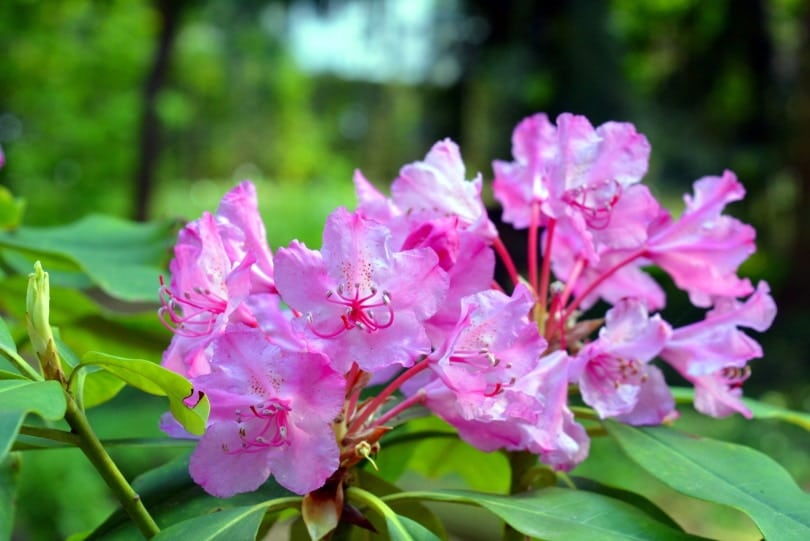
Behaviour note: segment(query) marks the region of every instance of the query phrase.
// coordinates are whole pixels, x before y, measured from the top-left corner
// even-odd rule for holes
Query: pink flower
[[[250,181],[244,181],[227,193],[222,199],[218,207],[216,216],[225,247],[232,261],[240,260],[250,253],[255,261],[251,268],[251,293],[276,292],[273,280],[273,261],[271,252],[267,244],[264,224],[259,213],[255,186]]]
[[[435,252],[430,249],[392,251],[390,245],[390,229],[341,208],[330,214],[324,231],[322,251],[316,252],[294,240],[289,248],[279,250],[276,257],[276,283],[283,300],[305,318],[307,333],[322,346],[336,370],[344,372],[355,362],[365,371],[376,371],[392,364],[411,365],[415,358],[430,351],[430,342],[424,328],[424,321],[436,312],[447,288],[447,275],[439,266]]]
[[[391,187],[392,199],[397,208],[412,221],[423,222],[447,216],[457,216],[463,229],[476,233],[491,242],[498,234],[488,217],[485,206],[481,198],[482,180],[480,174],[472,181],[465,180],[465,168],[457,145],[448,139],[435,143],[423,161],[415,162],[403,167],[398,178],[394,180]]]
[[[760,282],[752,295],[743,303],[731,298],[717,299],[713,310],[709,311],[703,321],[675,329],[660,355],[665,360],[696,386],[695,406],[698,411],[716,417],[728,416],[736,411],[747,417],[752,416],[741,400],[743,383],[749,375],[748,361],[762,356],[761,346],[737,327],[746,327],[762,332],[770,326],[776,314],[776,307],[766,282]]]
[[[583,428],[573,420],[573,416],[566,406],[567,394],[566,365],[569,357],[562,351],[557,351],[540,359],[532,371],[522,376],[493,396],[482,400],[481,407],[471,409],[465,406],[465,401],[460,399],[457,391],[446,385],[448,378],[436,379],[422,389],[426,397],[425,403],[435,413],[457,429],[461,438],[477,448],[487,452],[502,449],[514,451],[523,450],[537,454],[543,462],[557,469],[569,470],[588,455],[589,442],[587,434]]]
[[[459,408],[467,418],[487,416],[494,412],[503,412],[512,406],[503,392],[536,367],[536,362],[546,345],[546,341],[539,335],[536,324],[528,320],[528,314],[534,301],[526,286],[518,285],[510,298],[497,290],[490,290],[465,297],[461,302],[461,317],[452,331],[446,335],[445,342],[430,355],[431,367],[439,376],[447,387],[455,392]]]
[[[205,212],[202,217],[181,230],[175,248],[175,256],[170,265],[172,276],[171,285],[161,287],[161,318],[175,333],[172,344],[164,356],[163,365],[183,375],[194,376],[209,372],[209,359],[202,352],[208,342],[223,331],[229,321],[239,322],[253,326],[257,325],[255,318],[242,304],[250,292],[250,268],[254,261],[253,255],[247,254],[240,260],[234,261],[229,258],[214,217]]]
[[[449,287],[438,313],[430,319],[428,332],[434,334],[440,330],[451,328],[458,318],[461,297],[490,288],[494,275],[494,254],[490,247],[497,235],[481,198],[481,175],[471,181],[465,180],[465,170],[458,147],[448,139],[435,143],[424,159],[404,166],[392,185],[392,198],[388,199],[366,180],[359,171],[355,173],[354,182],[359,204],[357,212],[364,217],[386,225],[391,231],[391,245],[395,251],[404,251],[420,248],[430,248],[437,254],[441,268],[449,274]]]
[[[481,450],[490,451],[501,448],[509,450],[529,450],[554,467],[567,470],[587,455],[587,436],[565,407],[567,396],[567,355],[562,351],[540,358],[546,342],[538,333],[536,324],[528,320],[528,313],[534,301],[526,286],[518,285],[510,298],[495,290],[477,293],[464,298],[461,303],[461,317],[442,345],[429,357],[433,378],[428,375],[407,385],[407,394],[424,393],[426,405],[438,415],[457,428],[461,437]]]
[[[686,208],[682,216],[676,221],[672,220],[666,212],[651,226],[647,246],[647,256],[671,275],[678,287],[687,291],[693,304],[703,307],[710,306],[714,296],[740,297],[751,293],[753,289],[749,281],[736,277],[737,268],[754,250],[755,231],[752,227],[721,213],[727,203],[741,199],[745,192],[733,173],[726,171],[722,177],[704,177],[694,184],[695,197],[685,196]]]
[[[210,370],[210,353],[206,348],[207,344],[224,330],[229,323],[240,323],[250,326],[258,326],[257,314],[252,311],[246,301],[250,295],[271,294],[275,288],[272,282],[273,267],[271,254],[264,238],[264,228],[258,213],[255,189],[249,182],[244,182],[225,195],[216,215],[205,212],[198,220],[189,223],[179,232],[178,241],[174,248],[175,258],[170,262],[171,284],[161,286],[161,319],[174,331],[175,336],[163,359],[163,365],[183,375],[194,376],[206,373]]]
[[[193,479],[212,495],[223,497],[255,490],[272,475],[284,487],[298,494],[305,494],[320,487],[339,466],[339,451],[331,424],[342,408],[345,392],[345,379],[330,368],[326,357],[319,353],[286,351],[269,343],[260,331],[243,328],[228,332],[216,339],[213,345],[217,362],[213,364],[211,373],[194,379],[194,386],[208,395],[212,408],[208,427],[191,457],[190,472]]]
[[[657,366],[646,364],[645,369],[645,378],[641,383],[636,403],[632,410],[626,413],[614,416],[616,419],[627,424],[636,425],[657,425],[663,422],[673,421],[680,416],[676,409],[674,399],[661,371]]]
[[[439,258],[439,265],[448,274],[448,287],[443,301],[436,312],[426,323],[427,332],[434,342],[440,343],[444,335],[453,330],[460,316],[462,298],[489,289],[494,279],[495,257],[493,250],[480,236],[467,231],[461,231],[456,226],[458,218],[450,217],[426,222],[410,234],[403,244],[402,249],[431,248]]]
[[[625,188],[639,181],[646,172],[649,153],[649,144],[644,136],[637,133],[631,124],[608,122],[594,129],[585,117],[564,113],[557,118],[556,128],[543,113],[526,118],[516,128],[512,137],[514,162],[493,161],[495,176],[493,188],[504,209],[503,220],[519,229],[528,227],[531,222],[531,207],[539,202],[542,215],[546,218],[560,219],[567,216],[591,227],[598,227],[609,221],[611,210]]]
[[[659,353],[671,335],[671,327],[657,315],[650,317],[642,303],[635,299],[624,299],[607,312],[605,325],[600,331],[598,339],[588,344],[580,351],[571,367],[570,379],[579,382],[582,399],[595,409],[602,418],[628,414],[637,407],[643,387],[653,385],[661,388],[648,390],[649,396],[663,396],[671,412],[674,403],[662,378],[650,378],[647,363]]]

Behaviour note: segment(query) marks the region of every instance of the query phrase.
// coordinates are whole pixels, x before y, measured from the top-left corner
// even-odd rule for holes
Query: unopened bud
[[[50,297],[48,273],[43,271],[41,264],[38,260],[34,265],[34,272],[30,274],[26,298],[26,325],[30,341],[39,360],[43,373],[47,379],[55,379],[64,382],[64,376],[61,369],[49,320],[49,307]]]

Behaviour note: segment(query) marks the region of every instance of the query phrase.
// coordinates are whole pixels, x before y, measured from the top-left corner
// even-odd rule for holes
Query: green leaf
[[[782,541],[800,541],[810,539],[810,496],[804,493],[782,467],[767,456],[747,447],[682,433],[665,427],[637,428],[614,422],[606,422],[605,426],[628,456],[643,468],[678,492],[697,498],[726,505],[739,510],[751,517],[766,539],[778,539]]]
[[[83,408],[88,409],[100,405],[114,398],[126,385],[124,381],[113,374],[103,369],[95,370],[91,367],[84,371],[83,394]]]
[[[205,431],[205,427],[210,408],[208,398],[200,392],[195,398],[195,391],[190,382],[183,377],[152,362],[145,360],[123,358],[99,352],[88,352],[83,358],[82,366],[98,366],[113,374],[130,385],[150,394],[168,397],[172,414],[183,426],[187,431],[193,434],[201,434]],[[192,407],[188,407],[185,402],[188,399],[196,399],[197,403]]]
[[[18,354],[15,343],[4,320],[0,317],[0,352],[5,358],[0,357],[0,369],[13,368],[22,375],[28,379],[41,380],[41,375],[35,370]]]
[[[0,246],[36,256],[40,253],[62,258],[71,262],[105,292],[113,297],[128,301],[154,301],[157,294],[157,279],[169,254],[169,249],[174,241],[175,222],[169,221],[146,223],[134,223],[109,216],[91,215],[66,226],[41,228],[23,227],[11,232],[0,232]]]
[[[55,381],[35,381],[8,379],[10,380],[0,380],[0,460],[3,460],[8,453],[18,433],[26,414],[34,413],[48,420],[59,420],[63,417],[67,407],[64,392],[60,384]]]
[[[750,398],[742,398],[743,402],[751,411],[755,419],[774,419],[794,424],[806,430],[810,431],[810,414],[796,411],[761,402]],[[680,403],[685,403],[689,404],[693,403],[694,397],[694,389],[690,388],[672,388],[673,397]]]
[[[169,541],[173,540],[186,541],[193,539],[197,541],[211,541],[254,540],[266,509],[266,505],[261,504],[249,507],[238,507],[226,510],[217,511],[210,514],[184,521],[163,530],[153,538],[157,541]]]
[[[64,342],[60,336],[55,336],[55,343],[62,362],[63,370],[68,378],[72,380],[70,390],[82,409],[88,409],[101,404],[115,397],[125,387],[125,381],[99,367],[88,366],[78,370],[74,376],[73,372],[81,363],[77,356]]]
[[[394,541],[439,541],[438,537],[418,522],[404,516],[395,514],[391,516],[386,515],[386,522],[390,538]]]
[[[23,380],[27,379],[19,373],[0,369],[0,380],[13,379],[23,379]]]
[[[570,478],[578,490],[585,490],[589,492],[596,493],[629,503],[638,509],[644,512],[656,521],[676,529],[680,528],[678,524],[654,503],[643,496],[631,491],[608,486],[604,484],[594,480],[582,477],[574,476]]]
[[[624,453],[616,440],[609,437],[601,437],[592,439],[588,458],[573,471],[574,474],[596,480],[605,485],[640,495],[662,510],[678,524],[691,533],[711,539],[760,539],[761,535],[753,521],[744,513],[720,504],[695,499],[674,490],[642,468]],[[667,520],[650,513],[651,509],[641,501],[618,494],[612,494],[588,487],[585,489],[624,501],[646,512],[655,519],[667,524],[672,524]]]
[[[16,344],[11,334],[5,321],[0,317],[0,351],[7,355],[17,354]]]
[[[570,541],[590,541],[596,539],[603,541],[642,541],[673,541],[698,539],[685,533],[668,527],[652,519],[643,512],[624,502],[586,491],[550,487],[508,496],[465,491],[445,491],[404,493],[384,498],[389,504],[403,498],[473,504],[486,508],[521,533],[549,541],[561,540]]]

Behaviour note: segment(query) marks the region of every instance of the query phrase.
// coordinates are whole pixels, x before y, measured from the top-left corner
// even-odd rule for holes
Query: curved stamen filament
[[[271,447],[278,447],[289,444],[287,414],[291,410],[286,404],[274,400],[267,404],[260,404],[249,408],[254,418],[264,421],[255,438],[248,438],[247,429],[243,424],[239,429],[239,435],[242,442],[240,449],[227,450],[227,454],[251,453],[260,452]],[[237,420],[241,423],[241,412],[237,411]]]
[[[345,295],[345,289],[342,284],[334,291],[328,291],[326,295],[327,302],[345,307],[344,311],[339,315],[340,325],[335,331],[322,331],[315,328],[312,312],[307,314],[307,318],[310,329],[315,335],[321,338],[333,338],[349,330],[356,328],[368,332],[372,332],[390,327],[394,321],[394,311],[391,305],[391,298],[389,293],[385,291],[381,292],[375,287],[371,287],[369,294],[361,297],[360,293],[361,289],[360,283],[356,283],[353,288],[354,292],[351,296]],[[377,308],[384,308],[387,313],[385,320],[378,320],[373,310]]]
[[[581,212],[588,226],[594,229],[604,229],[609,225],[613,208],[619,200],[622,190],[621,184],[614,179],[609,179],[597,184],[588,186],[581,186],[568,191],[563,196],[564,201]]]
[[[182,336],[193,337],[200,337],[210,333],[217,320],[218,315],[224,312],[227,306],[226,301],[214,295],[208,290],[195,287],[193,293],[187,292],[181,296],[175,293],[166,285],[162,276],[160,278],[161,287],[159,291],[159,298],[162,306],[158,311],[160,321],[171,331]]]

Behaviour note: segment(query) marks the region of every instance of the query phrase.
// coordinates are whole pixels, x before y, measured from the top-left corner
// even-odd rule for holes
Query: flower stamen
[[[326,300],[330,303],[346,307],[340,315],[340,325],[335,331],[323,331],[315,328],[312,312],[307,313],[308,326],[315,335],[321,338],[333,338],[349,330],[356,328],[369,333],[390,327],[394,321],[394,311],[391,305],[391,295],[386,291],[380,292],[376,287],[371,286],[367,295],[361,296],[361,283],[355,283],[352,288],[341,284],[334,290],[327,291]],[[378,319],[374,309],[384,308],[386,315],[385,319]]]

